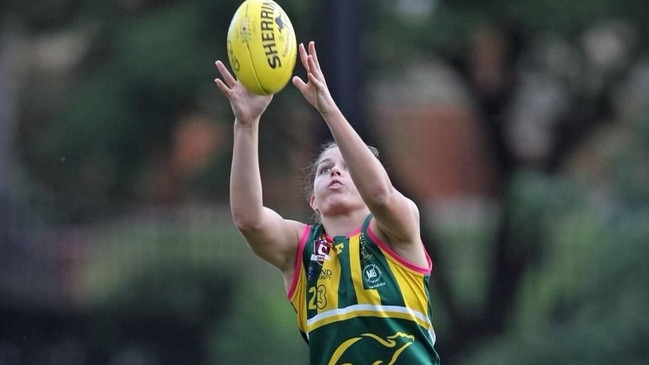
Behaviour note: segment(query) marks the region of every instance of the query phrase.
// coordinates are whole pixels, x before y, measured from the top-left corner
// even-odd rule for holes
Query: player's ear
[[[319,214],[320,213],[317,205],[315,200],[315,196],[316,195],[312,194],[309,199],[309,204],[310,206],[315,212]]]

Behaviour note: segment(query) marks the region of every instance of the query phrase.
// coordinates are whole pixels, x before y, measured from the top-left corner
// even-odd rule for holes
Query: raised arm
[[[344,116],[331,96],[318,60],[314,42],[310,42],[307,50],[302,43],[299,48],[300,58],[307,73],[307,82],[298,77],[293,77],[293,84],[300,90],[307,101],[319,111],[331,132],[349,169],[352,178],[362,198],[374,216],[377,227],[394,249],[403,256],[415,262],[422,264],[427,264],[420,244],[419,214],[416,205],[409,199],[395,189],[385,169],[381,163],[367,147],[365,143]]]
[[[235,118],[233,129],[233,151],[230,180],[230,203],[233,220],[253,251],[259,256],[281,270],[286,277],[292,275],[299,235],[304,225],[298,222],[286,220],[273,210],[264,206],[258,154],[259,125],[261,116],[272,100],[272,95],[266,96],[253,94],[234,78],[221,61],[217,61],[216,66],[222,78],[214,80],[217,86],[230,102]]]

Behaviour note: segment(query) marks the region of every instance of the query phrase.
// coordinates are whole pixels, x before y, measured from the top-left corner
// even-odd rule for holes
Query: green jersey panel
[[[370,215],[358,229],[347,236],[329,237],[324,231],[322,225],[307,226],[301,238],[293,281],[288,293],[288,297],[297,315],[299,329],[309,344],[311,365],[366,364],[418,365],[439,364],[439,358],[434,348],[435,338],[428,285],[431,264],[426,268],[413,265],[400,258],[369,229]]]

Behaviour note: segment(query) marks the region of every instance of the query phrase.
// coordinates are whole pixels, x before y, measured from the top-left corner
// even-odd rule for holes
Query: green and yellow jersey
[[[370,215],[361,226],[348,236],[328,237],[324,231],[322,225],[307,225],[300,240],[294,277],[288,292],[288,297],[297,314],[298,326],[310,349],[310,365],[338,365],[401,364],[408,365],[439,364],[439,358],[434,348],[435,338],[432,322],[432,312],[428,282],[432,266],[430,259],[427,267],[420,267],[409,263],[396,254],[369,229]]]

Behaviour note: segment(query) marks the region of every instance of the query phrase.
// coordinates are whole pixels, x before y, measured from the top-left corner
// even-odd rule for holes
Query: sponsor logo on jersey
[[[333,274],[333,271],[330,269],[323,269],[320,271],[319,278],[321,280],[326,280],[331,278]]]
[[[373,289],[382,286],[386,284],[382,277],[382,273],[378,265],[371,263],[364,266],[362,270],[363,274],[363,280],[367,288]]]

